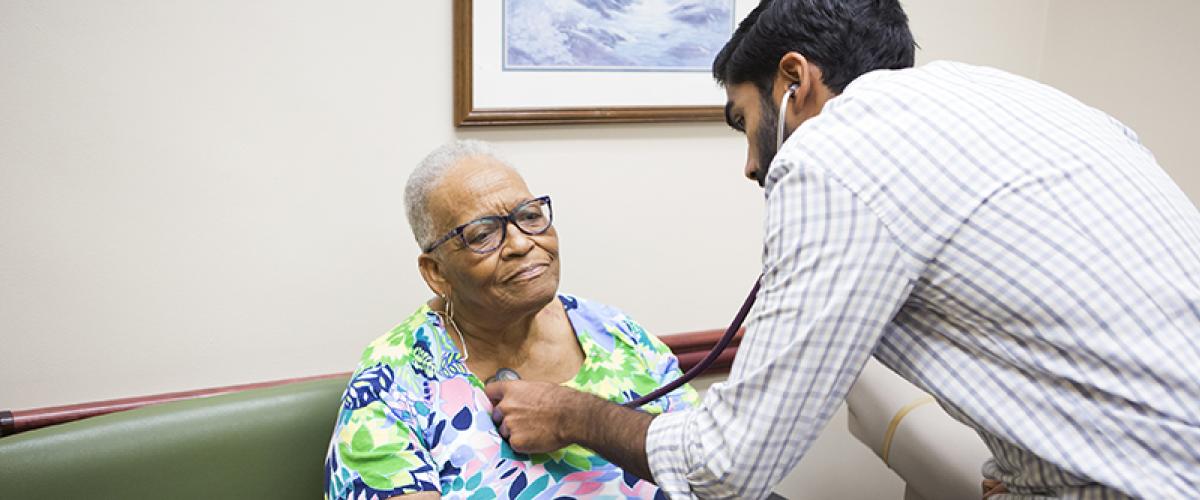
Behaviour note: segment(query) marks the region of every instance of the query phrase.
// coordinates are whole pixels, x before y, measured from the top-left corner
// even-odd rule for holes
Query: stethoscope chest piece
[[[487,384],[497,381],[513,381],[520,380],[520,376],[515,370],[508,368],[500,368],[493,376],[488,378],[484,383]]]

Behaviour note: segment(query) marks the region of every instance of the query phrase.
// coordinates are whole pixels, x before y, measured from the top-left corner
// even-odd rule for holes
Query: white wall
[[[1193,200],[1200,200],[1200,174],[1196,159],[1197,118],[1200,114],[1200,35],[1195,23],[1200,20],[1200,0],[1055,0],[1050,2],[1048,30],[1041,74],[1044,81],[1116,117],[1135,130],[1145,145],[1151,149],[1162,166]]]
[[[343,6],[317,1],[0,0],[0,408],[21,408],[350,370],[364,344],[404,317],[428,295],[414,268],[416,252],[404,221],[399,197],[409,170],[428,150],[456,136],[493,140],[522,168],[534,191],[554,194],[564,257],[564,289],[618,305],[656,332],[668,333],[724,326],[757,272],[760,255],[761,191],[740,177],[745,144],[721,123],[455,130],[451,125],[450,1],[359,1]],[[1049,0],[906,0],[924,60],[948,58],[998,66],[1029,76],[1060,68],[1043,60]],[[792,498],[898,498],[900,484],[864,447],[852,442],[840,413],[791,480]],[[647,215],[657,226],[632,227],[624,223]],[[1146,141],[1172,142],[1175,136],[1152,134]],[[1049,19],[1063,16],[1056,2]]]

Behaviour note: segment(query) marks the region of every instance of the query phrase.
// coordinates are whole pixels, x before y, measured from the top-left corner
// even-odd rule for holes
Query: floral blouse
[[[500,436],[490,417],[492,405],[483,391],[484,383],[469,372],[437,315],[424,305],[397,327],[369,344],[344,395],[325,463],[326,499],[381,499],[421,491],[437,491],[444,498],[494,499],[575,498],[664,498],[655,485],[638,479],[577,444],[546,454],[526,455],[514,452]],[[559,296],[585,356],[578,374],[563,385],[621,403],[647,393],[680,375],[677,359],[663,343],[614,308],[566,295]],[[686,386],[642,408],[653,414],[685,408],[698,404],[697,392]]]

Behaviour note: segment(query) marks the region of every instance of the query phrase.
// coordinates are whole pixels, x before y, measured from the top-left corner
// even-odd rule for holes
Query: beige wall
[[[660,334],[723,326],[758,270],[762,192],[740,178],[743,140],[719,123],[455,130],[451,125],[450,1],[362,1],[338,7],[326,2],[0,0],[0,385],[0,408],[20,408],[349,370],[363,345],[401,319],[429,294],[414,271],[415,253],[400,207],[401,187],[412,165],[428,150],[456,136],[494,140],[523,170],[534,191],[554,194],[564,257],[563,289],[618,305]],[[1152,13],[1133,12],[1134,3],[1110,2],[1085,13],[1091,2],[1055,0],[907,0],[923,61],[946,58],[999,66],[1031,77],[1046,76],[1131,123],[1182,179],[1183,110],[1169,107],[1141,117],[1139,103],[1165,101],[1175,95],[1130,96],[1125,87],[1153,93],[1173,59],[1195,56],[1176,51],[1143,61],[1131,56],[1144,52],[1105,38],[1106,31]],[[840,413],[785,490],[794,498],[898,498],[899,482],[863,447],[851,442]],[[1125,45],[1159,44],[1171,38],[1155,25],[1196,19],[1195,2],[1180,0],[1125,34]],[[1098,70],[1079,55],[1102,41],[1128,54],[1109,70]],[[1189,74],[1171,73],[1170,94],[1182,94]],[[634,228],[621,223],[647,215],[660,225]]]
[[[1195,27],[1200,18],[1200,0],[1052,0],[1047,18],[1049,23],[1041,73],[1045,82],[1113,115],[1135,130],[1145,145],[1151,149],[1162,166],[1193,200],[1200,200],[1200,175],[1194,149],[1198,129],[1196,122],[1200,113],[1200,32]]]
[[[0,407],[25,407],[348,370],[365,344],[403,318],[429,295],[415,270],[416,250],[403,218],[400,195],[408,171],[426,152],[456,135],[450,123],[450,2],[359,2],[352,7],[332,8],[328,2],[5,1],[0,19],[0,231],[0,330],[6,338],[0,351]],[[523,168],[534,190],[555,194],[564,260],[563,289],[620,305],[658,332],[713,328],[725,322],[758,271],[761,193],[739,178],[742,140],[718,124],[688,125],[535,128],[465,131],[458,135],[493,140]],[[628,228],[620,222],[647,219],[660,225]]]
[[[564,257],[563,289],[619,305],[655,331],[667,333],[723,326],[757,272],[760,253],[761,190],[740,178],[744,141],[721,124],[455,129],[450,125],[450,2],[362,2],[338,9],[325,2],[139,1],[112,2],[3,0],[0,27],[0,327],[2,333],[0,405],[17,408],[351,369],[362,345],[403,317],[429,294],[414,269],[416,252],[403,218],[399,192],[411,167],[426,151],[456,136],[494,140],[523,170],[534,190],[555,195]],[[1036,70],[1037,44],[1024,40],[1043,17],[1044,1],[1022,1],[1016,9],[996,0],[965,9],[955,0],[908,2],[926,58],[951,57],[1004,66],[1029,74]],[[647,215],[659,225],[640,227],[621,224]],[[964,44],[960,25],[975,26],[976,37]],[[996,50],[1013,38],[1022,40],[1011,51]]]

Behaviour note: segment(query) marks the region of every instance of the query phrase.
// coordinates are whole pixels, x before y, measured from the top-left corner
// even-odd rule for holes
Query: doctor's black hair
[[[733,35],[714,60],[712,71],[714,78],[723,85],[753,82],[768,100],[780,59],[788,52],[798,52],[821,69],[823,83],[839,95],[852,80],[872,70],[909,68],[914,64],[915,43],[899,0],[764,0],[741,22]]]

